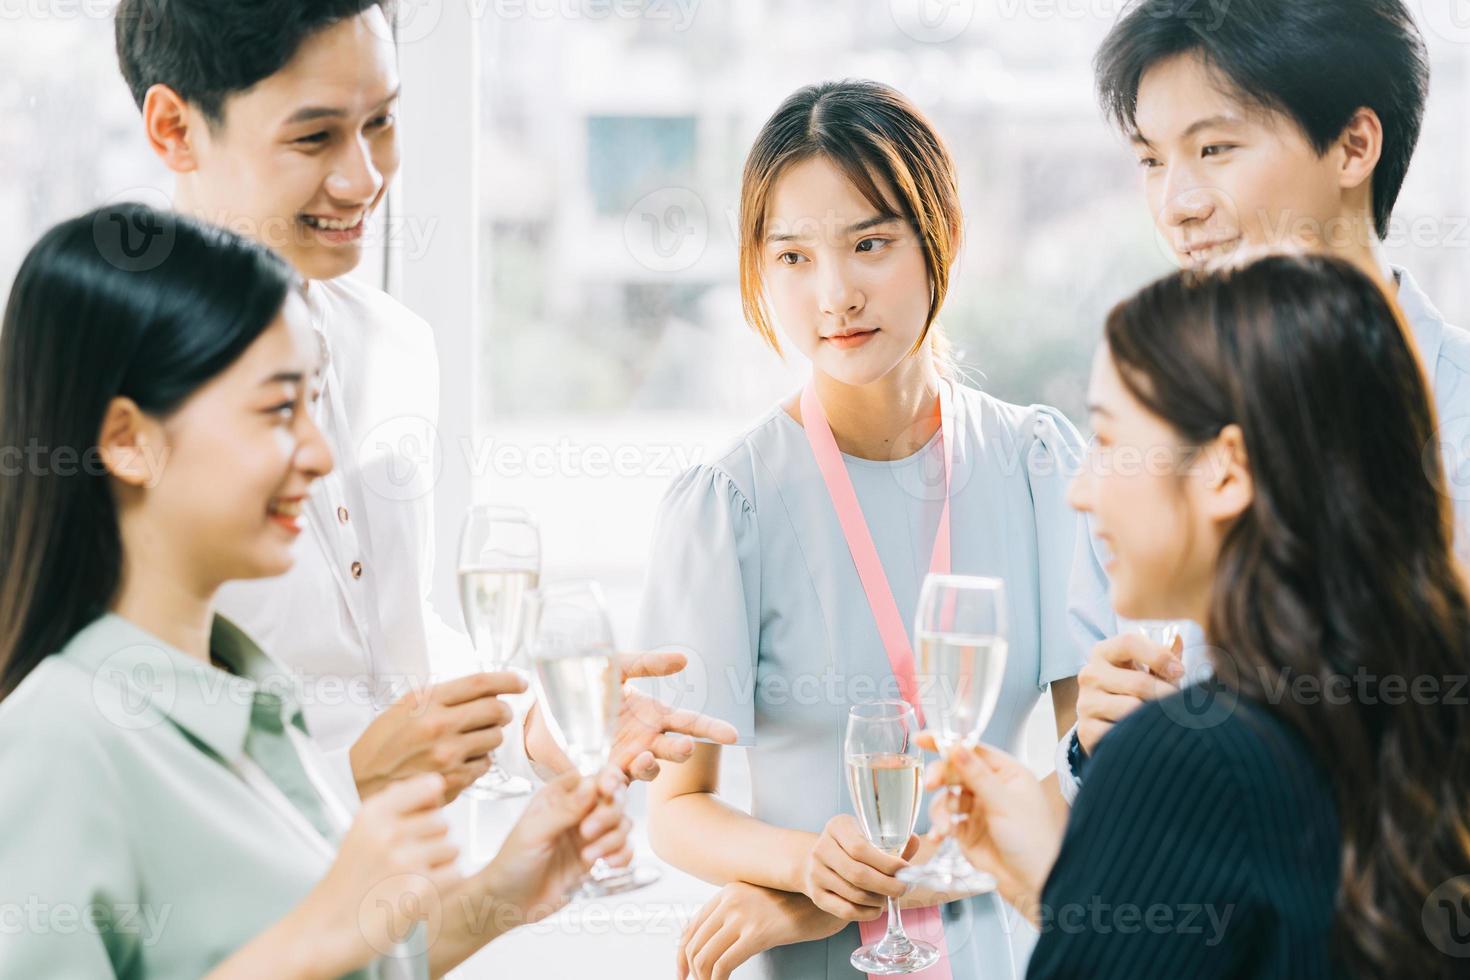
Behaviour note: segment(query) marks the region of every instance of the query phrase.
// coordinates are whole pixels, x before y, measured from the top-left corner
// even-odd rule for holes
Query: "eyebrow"
[[[344,118],[348,112],[340,107],[312,106],[306,106],[296,110],[283,124],[287,126],[324,119]],[[390,94],[372,107],[373,110],[380,109],[399,97],[401,90],[401,85]]]
[[[1087,406],[1089,413],[1111,417],[1112,413],[1107,408],[1102,405],[1097,403],[1089,402]]]
[[[1218,126],[1224,126],[1238,124],[1243,121],[1235,116],[1219,114],[1197,120],[1186,128],[1180,135],[1179,139],[1187,139],[1202,130]],[[1136,129],[1131,136],[1131,142],[1137,145],[1142,145],[1152,147],[1153,143]]]
[[[261,386],[276,384],[299,384],[304,380],[305,376],[302,372],[296,371],[282,371],[274,374],[261,382]]]
[[[848,226],[841,231],[842,236],[849,236],[873,228],[902,220],[900,215],[892,214],[890,215],[875,215]],[[802,236],[794,234],[772,234],[767,237],[767,243],[789,242],[801,240]]]

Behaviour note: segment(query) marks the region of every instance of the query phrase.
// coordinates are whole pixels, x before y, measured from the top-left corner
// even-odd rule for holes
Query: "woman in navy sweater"
[[[1108,320],[1088,392],[1096,442],[1069,496],[1108,551],[1113,605],[1132,619],[1191,618],[1205,625],[1214,677],[1133,712],[1100,741],[1070,818],[1049,809],[1035,779],[1014,759],[988,747],[954,755],[950,771],[930,775],[963,783],[969,818],[956,829],[973,863],[996,872],[1002,894],[1042,930],[1029,972],[1032,978],[1464,977],[1470,952],[1470,722],[1464,683],[1470,668],[1470,601],[1451,547],[1450,495],[1439,459],[1437,425],[1421,366],[1398,313],[1378,284],[1338,259],[1275,256],[1218,274],[1175,273],[1119,305]]]

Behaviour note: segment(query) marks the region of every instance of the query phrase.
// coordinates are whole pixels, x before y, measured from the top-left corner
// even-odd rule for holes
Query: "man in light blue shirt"
[[[1440,422],[1438,444],[1424,447],[1425,460],[1441,455],[1463,555],[1470,499],[1470,333],[1448,324],[1406,270],[1389,265],[1382,245],[1421,130],[1430,70],[1424,41],[1402,0],[1261,0],[1200,22],[1202,12],[1173,0],[1143,0],[1122,17],[1103,42],[1096,59],[1098,89],[1105,112],[1131,142],[1158,234],[1183,266],[1219,263],[1242,251],[1276,248],[1328,251],[1377,277],[1396,298],[1424,363]],[[1117,636],[1117,623],[1099,622],[1087,611],[1107,606],[1092,600],[1109,588],[1095,561],[1076,562],[1073,617],[1100,641],[1079,678],[1078,724],[1057,746],[1058,777],[1065,796],[1076,796],[1079,769],[1102,736],[1144,700],[1164,692],[1174,654],[1135,636]],[[1206,666],[1202,636],[1189,629],[1183,659],[1187,679]],[[1158,677],[1142,675],[1133,664],[1147,663]]]

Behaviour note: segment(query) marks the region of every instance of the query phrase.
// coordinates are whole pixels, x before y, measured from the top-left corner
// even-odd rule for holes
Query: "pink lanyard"
[[[912,647],[850,477],[813,384],[809,382],[802,394],[800,406],[802,424],[840,524],[902,696],[912,706],[921,725],[925,722],[918,694]],[[945,495],[930,564],[930,573],[947,574],[951,566],[950,518],[951,464],[953,432],[951,396],[947,382],[939,382],[941,452],[943,456]],[[909,937],[931,943],[941,951],[936,964],[911,975],[917,980],[952,980],[943,922],[938,906],[910,909],[904,920]],[[887,926],[887,912],[880,919],[859,923],[861,939],[865,945],[881,941]]]
[[[800,406],[803,427],[835,510],[903,699],[912,705],[921,726],[925,720],[918,696],[913,652],[908,635],[845,464],[813,384],[809,383],[802,394]],[[933,574],[948,574],[951,566],[950,503],[953,424],[951,398],[947,381],[938,385],[941,414],[940,435],[944,469],[945,495],[929,568]]]

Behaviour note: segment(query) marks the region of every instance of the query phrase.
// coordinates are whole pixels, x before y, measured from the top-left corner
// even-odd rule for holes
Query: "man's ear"
[[[131,399],[116,396],[109,404],[100,429],[97,446],[100,457],[109,474],[124,485],[141,488],[154,486],[161,475],[156,469],[166,457],[161,426],[141,410]]]
[[[142,110],[146,136],[154,151],[169,169],[175,173],[186,173],[197,169],[196,147],[198,115],[180,95],[168,86],[160,83],[150,87],[145,95]]]
[[[1383,128],[1379,116],[1372,108],[1361,107],[1355,113],[1339,136],[1338,147],[1343,155],[1340,176],[1340,186],[1346,190],[1355,189],[1371,182],[1372,176],[1381,159],[1383,147]]]
[[[1227,523],[1236,519],[1250,507],[1254,498],[1254,483],[1241,428],[1235,424],[1226,426],[1206,450],[1209,460],[1207,481],[1204,491],[1204,504],[1206,515],[1217,523]]]

